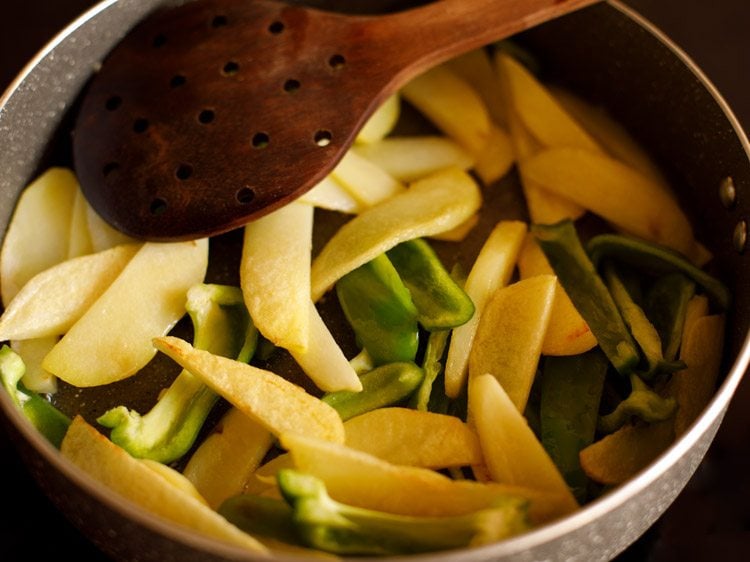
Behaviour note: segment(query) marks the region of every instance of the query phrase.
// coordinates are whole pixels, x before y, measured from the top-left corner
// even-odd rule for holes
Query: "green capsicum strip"
[[[424,239],[414,239],[400,244],[388,251],[387,255],[410,293],[418,314],[418,322],[428,331],[444,330],[464,324],[473,316],[475,308],[471,299],[449,274],[430,245]]]
[[[430,404],[437,402],[437,397],[433,391],[434,384],[443,369],[443,365],[441,361],[445,351],[450,331],[448,330],[441,330],[431,332],[428,338],[423,360],[422,366],[424,373],[424,378],[417,391],[412,397],[412,407],[421,411],[430,411]],[[439,408],[443,414],[447,407],[447,398]]]
[[[603,274],[610,292],[634,338],[642,350],[647,364],[645,372],[640,375],[649,380],[659,373],[670,373],[685,368],[684,362],[679,361],[666,361],[663,356],[661,339],[656,329],[647,317],[643,310],[633,299],[629,292],[617,266],[608,261],[602,265]]]
[[[673,273],[657,278],[647,293],[645,305],[646,313],[656,328],[662,342],[663,353],[665,360],[671,361],[676,358],[681,343],[684,324],[688,303],[695,294],[696,284],[682,273]]]
[[[572,221],[564,220],[555,224],[547,225],[533,225],[531,229],[561,284],[596,338],[599,345],[618,372],[627,375],[636,367],[640,359],[637,347],[609,291],[582,246]]]
[[[303,546],[294,523],[294,511],[285,500],[248,494],[241,494],[226,499],[217,510],[220,515],[239,528],[252,535],[267,537],[289,544]]]
[[[418,348],[418,337],[417,310],[406,287],[386,255],[382,254],[341,278],[336,284],[336,292],[343,311],[361,346],[366,349],[376,365],[406,361],[414,361]]]
[[[34,392],[27,389],[20,382],[25,372],[26,368],[22,358],[6,345],[0,348],[0,377],[3,386],[15,405],[31,422],[55,447],[59,448],[65,434],[71,422],[69,418],[49,402]]]
[[[609,363],[606,356],[597,348],[580,355],[559,357],[552,356],[545,358],[541,380],[540,426],[541,442],[579,501],[584,502],[587,498],[588,478],[580,466],[579,452],[594,441],[601,399],[605,378]]]
[[[646,241],[619,234],[601,234],[590,239],[586,247],[592,262],[597,266],[603,259],[608,258],[627,263],[636,268],[649,271],[655,274],[662,274],[679,272],[685,275],[697,283],[720,309],[726,310],[731,302],[731,297],[728,288],[720,281],[694,265],[685,257],[671,249]]]
[[[307,546],[339,555],[394,555],[436,551],[491,543],[528,530],[527,503],[524,499],[509,496],[494,507],[459,516],[425,517],[397,515],[348,505],[333,500],[328,494],[322,481],[312,476],[290,469],[281,469],[277,476],[280,491],[293,510],[293,520],[299,536]]]
[[[633,417],[637,417],[648,423],[652,423],[665,421],[673,416],[677,408],[677,402],[673,397],[666,398],[662,397],[653,390],[635,374],[631,374],[630,378],[631,384],[631,391],[628,397],[619,403],[613,412],[604,416],[600,417],[597,429],[603,433],[612,433],[622,427]]]
[[[424,377],[424,371],[414,363],[406,362],[398,362],[380,366],[371,371],[360,376],[363,388],[360,392],[344,391],[328,392],[320,399],[336,409],[342,419],[345,420],[375,409],[396,404],[410,397],[420,385]]]
[[[96,420],[103,426],[112,428],[110,439],[137,458],[146,458],[166,463],[179,459],[192,447],[207,416],[218,400],[218,395],[188,371],[183,370],[149,412],[142,416],[137,412],[124,406],[119,406],[108,411]],[[244,362],[249,361],[257,345],[258,333],[250,321],[240,288],[222,285],[202,284],[192,287],[188,293],[186,308],[194,327],[194,347],[227,357],[235,357]]]

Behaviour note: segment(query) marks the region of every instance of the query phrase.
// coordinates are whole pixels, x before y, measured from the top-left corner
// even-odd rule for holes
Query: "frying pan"
[[[525,34],[522,41],[540,57],[551,76],[594,102],[604,104],[636,135],[664,167],[694,224],[699,238],[714,252],[716,272],[731,287],[735,300],[729,318],[722,384],[711,404],[687,434],[636,478],[572,516],[512,540],[470,551],[430,555],[429,560],[494,560],[509,557],[522,560],[582,558],[588,560],[612,558],[640,536],[669,506],[701,461],[748,364],[748,269],[741,236],[743,220],[748,214],[747,192],[750,175],[747,139],[718,93],[682,54],[649,25],[616,1],[566,17]],[[75,99],[94,66],[122,34],[145,13],[162,3],[157,0],[122,0],[104,2],[69,27],[25,71],[3,98],[0,113],[0,166],[4,173],[0,181],[0,225],[4,231],[20,189],[45,165],[69,161],[67,137]],[[8,429],[31,473],[54,503],[102,550],[117,559],[162,560],[248,559],[247,554],[164,523],[117,498],[63,460],[12,407],[7,397],[0,393],[0,404]],[[736,191],[735,199],[719,196],[726,178],[732,178]]]

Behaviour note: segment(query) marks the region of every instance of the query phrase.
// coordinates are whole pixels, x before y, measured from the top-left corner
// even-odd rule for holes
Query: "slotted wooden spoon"
[[[74,162],[85,196],[106,221],[129,235],[150,240],[179,240],[217,234],[236,228],[296,198],[320,181],[344,154],[364,122],[379,104],[416,74],[455,56],[597,1],[593,0],[441,0],[415,9],[383,16],[355,16],[326,12],[270,0],[197,0],[156,12],[141,23],[111,52],[85,92],[74,133]]]

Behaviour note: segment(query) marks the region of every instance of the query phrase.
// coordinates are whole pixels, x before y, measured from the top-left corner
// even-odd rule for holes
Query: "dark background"
[[[746,404],[750,397],[749,380],[735,399],[717,438],[703,463],[682,494],[657,524],[619,558],[619,562],[647,560],[658,562],[677,560],[750,560],[750,413]],[[625,0],[627,4],[639,11],[666,33],[692,57],[724,96],[746,130],[750,130],[750,0]],[[2,515],[0,519],[0,561],[53,559],[73,556],[80,560],[108,560],[60,515],[35,485],[16,456],[4,433],[0,430],[0,490]],[[6,87],[29,59],[56,33],[95,2],[91,0],[2,0],[0,15],[0,92]]]

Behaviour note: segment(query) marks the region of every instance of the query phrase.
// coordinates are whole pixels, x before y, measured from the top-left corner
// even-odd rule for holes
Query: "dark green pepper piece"
[[[541,442],[577,498],[581,502],[586,501],[588,480],[580,465],[579,454],[581,450],[593,443],[597,425],[598,414],[608,363],[606,356],[597,348],[581,355],[545,358],[541,380],[541,404],[540,408]]]
[[[249,534],[267,537],[294,545],[302,545],[299,539],[294,522],[294,511],[285,500],[248,494],[243,494],[226,499],[216,511],[231,523]]]
[[[445,351],[450,331],[448,330],[438,330],[430,333],[424,355],[422,366],[424,373],[424,378],[419,388],[412,398],[412,407],[421,411],[430,411],[430,401],[434,402],[433,391],[433,386],[443,369],[443,365],[441,361]]]
[[[684,324],[688,303],[695,294],[696,284],[682,273],[674,273],[657,278],[647,293],[645,305],[647,315],[651,320],[658,332],[662,342],[662,349],[665,360],[671,361],[676,358],[681,343]]]
[[[418,348],[418,335],[417,310],[406,287],[386,255],[383,254],[342,277],[336,284],[336,292],[343,311],[357,338],[360,345],[367,350],[376,365],[415,360]]]
[[[406,362],[399,362],[380,366],[360,377],[363,388],[360,392],[346,391],[338,391],[326,393],[321,399],[338,411],[341,418],[345,420],[375,409],[399,403],[409,397],[420,385],[424,377],[424,371],[414,363]]]
[[[666,398],[662,397],[653,390],[635,374],[631,374],[631,392],[627,398],[618,404],[614,411],[600,418],[598,424],[598,430],[604,433],[612,433],[624,425],[634,416],[639,418],[649,423],[662,422],[672,417],[677,409],[677,402],[673,397]]]
[[[589,326],[599,345],[618,372],[627,375],[636,367],[639,361],[639,351],[610,293],[581,244],[573,222],[569,220],[564,220],[555,224],[547,225],[533,225],[531,229],[561,284],[577,309]]]
[[[31,422],[37,430],[45,436],[58,449],[70,424],[71,420],[53,405],[36,393],[25,388],[20,381],[24,374],[26,369],[24,362],[9,346],[5,345],[0,349],[0,378],[5,389],[16,406]]]
[[[475,308],[471,299],[446,270],[429,244],[424,239],[414,239],[400,244],[388,251],[387,255],[409,292],[418,313],[418,322],[429,332],[457,327],[465,323],[473,316]]]
[[[731,302],[731,298],[728,288],[720,281],[694,265],[686,258],[679,253],[669,248],[639,239],[617,234],[604,234],[593,237],[589,242],[586,247],[592,261],[596,267],[604,258],[610,258],[627,263],[636,268],[644,269],[655,274],[662,274],[680,272],[696,282],[722,310],[726,310]]]

